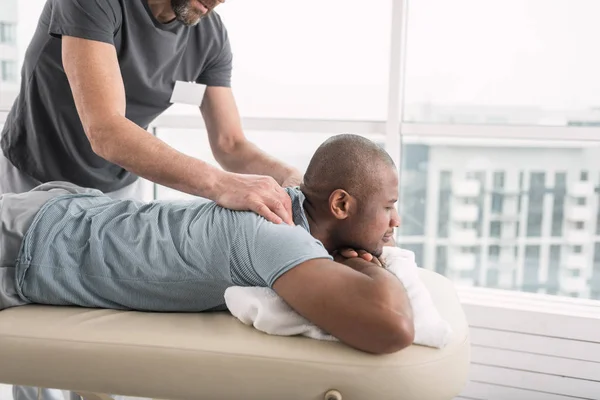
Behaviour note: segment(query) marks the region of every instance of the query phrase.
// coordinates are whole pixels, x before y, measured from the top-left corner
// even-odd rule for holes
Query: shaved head
[[[304,187],[312,195],[328,195],[336,189],[342,189],[361,200],[365,199],[371,191],[378,189],[382,167],[388,166],[395,168],[393,161],[387,152],[371,140],[358,135],[348,134],[340,134],[332,137],[324,142],[315,152],[304,176]]]
[[[363,249],[375,256],[381,255],[383,247],[393,235],[394,228],[399,226],[399,218],[395,206],[398,196],[398,174],[391,158],[385,150],[370,140],[357,135],[345,134],[332,137],[323,143],[314,154],[306,171],[301,189],[305,196],[304,206],[313,236],[320,240],[329,252],[344,248]]]

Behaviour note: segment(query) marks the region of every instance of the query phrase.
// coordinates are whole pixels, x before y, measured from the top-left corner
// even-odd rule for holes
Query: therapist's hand
[[[228,209],[244,211],[252,211],[264,217],[271,222],[278,224],[284,222],[290,225],[294,225],[292,217],[292,206],[290,197],[284,189],[279,185],[275,179],[269,176],[239,174],[231,173],[225,173],[222,179],[217,183],[218,189],[214,200],[221,206]]]

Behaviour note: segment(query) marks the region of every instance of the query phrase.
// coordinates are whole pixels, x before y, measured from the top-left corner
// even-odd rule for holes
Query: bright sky
[[[409,19],[406,82],[406,103],[513,105],[526,105],[563,109],[600,107],[600,54],[596,43],[600,35],[600,0],[412,0],[409,5]],[[304,3],[275,0],[229,0],[219,9],[228,29],[235,55],[234,84],[240,107],[247,115],[276,113],[277,108],[285,109],[289,116],[322,116],[379,118],[385,116],[387,100],[391,0],[322,0],[309,7]],[[21,55],[32,34],[44,0],[19,1],[20,26],[18,31]]]

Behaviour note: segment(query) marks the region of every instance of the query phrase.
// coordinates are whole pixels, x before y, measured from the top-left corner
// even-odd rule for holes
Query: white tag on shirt
[[[206,89],[206,85],[196,83],[192,82],[176,81],[174,89],[172,95],[171,99],[171,103],[178,103],[199,106],[201,105]]]

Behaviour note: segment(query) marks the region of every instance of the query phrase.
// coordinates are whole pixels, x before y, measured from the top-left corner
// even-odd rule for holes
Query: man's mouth
[[[201,11],[205,14],[209,12],[210,8],[203,2],[199,0],[196,0],[196,1],[200,6]]]

